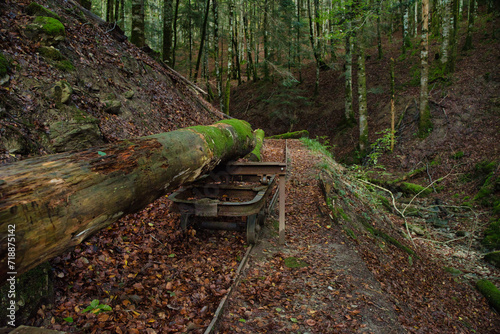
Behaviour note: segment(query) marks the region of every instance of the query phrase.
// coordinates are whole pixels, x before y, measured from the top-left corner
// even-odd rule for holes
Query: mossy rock
[[[483,279],[476,282],[476,286],[479,291],[483,294],[490,304],[491,306],[497,310],[497,312],[500,312],[500,291],[493,283],[488,280],[484,279]]]
[[[307,267],[308,265],[308,263],[294,257],[288,257],[284,259],[284,263],[286,267],[291,268],[300,268]]]
[[[121,108],[122,106],[121,101],[117,100],[106,100],[101,102],[104,104],[104,108],[103,111],[107,113],[117,115],[121,114]]]
[[[60,21],[56,19],[51,17],[41,16],[37,16],[32,23],[26,26],[25,32],[28,38],[39,41],[44,45],[56,45],[65,39],[65,30],[64,26]]]
[[[60,121],[50,125],[50,135],[52,148],[55,152],[80,151],[94,146],[103,145],[102,135],[97,124],[91,123]]]
[[[65,72],[70,72],[75,70],[75,68],[71,61],[67,60],[60,60],[62,61],[58,61],[55,66],[59,69]]]
[[[425,196],[429,195],[432,191],[432,189],[430,188],[425,188],[417,184],[406,182],[402,182],[400,186],[401,191],[406,194],[411,195],[415,195],[420,193],[420,196]]]
[[[39,16],[35,18],[34,23],[39,24],[40,24],[44,33],[50,36],[56,37],[59,36],[65,36],[65,29],[63,24],[58,20],[51,17]]]
[[[494,250],[500,249],[500,219],[496,219],[498,220],[491,222],[490,226],[485,230],[484,234],[485,236],[482,242],[482,244],[486,247],[490,249],[496,249]]]
[[[31,2],[26,8],[26,13],[32,16],[37,16],[50,17],[58,20],[62,19],[55,13],[42,6],[35,2]]]
[[[498,196],[494,196],[500,189],[500,178],[499,178],[491,172],[484,182],[482,186],[479,191],[474,198],[474,202],[475,201],[484,206],[491,207],[495,205],[498,200]]]
[[[128,90],[130,91],[125,92],[124,97],[127,99],[132,99],[134,97],[135,93],[133,90]]]
[[[56,60],[61,60],[64,58],[63,57],[60,51],[52,46],[41,46],[37,51],[44,57],[49,59]]]
[[[500,251],[494,251],[496,252],[491,252],[485,255],[484,258],[487,261],[491,263],[498,268],[500,268]]]

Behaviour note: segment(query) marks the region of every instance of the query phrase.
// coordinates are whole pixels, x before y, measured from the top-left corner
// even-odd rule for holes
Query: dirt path
[[[365,265],[355,249],[330,218],[317,182],[318,164],[322,160],[306,149],[297,141],[288,141],[289,151],[286,214],[286,245],[282,247],[277,246],[277,234],[270,218],[261,236],[262,240],[254,249],[239,287],[232,295],[217,330],[222,333],[266,333],[273,332],[296,333],[350,333],[354,332],[367,333],[399,333],[404,332],[397,321],[397,317],[393,310],[393,306],[384,296],[379,283]]]

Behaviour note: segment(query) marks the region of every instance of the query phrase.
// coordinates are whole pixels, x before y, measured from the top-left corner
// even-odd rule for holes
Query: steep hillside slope
[[[2,84],[0,88],[0,162],[5,163],[28,156],[72,150],[80,150],[90,146],[132,137],[154,134],[192,125],[209,124],[221,118],[221,114],[203,100],[202,93],[176,73],[156,62],[145,53],[124,39],[118,28],[103,22],[83,11],[76,2],[55,0],[39,1],[40,7],[29,1],[8,1],[0,3],[0,56]]]

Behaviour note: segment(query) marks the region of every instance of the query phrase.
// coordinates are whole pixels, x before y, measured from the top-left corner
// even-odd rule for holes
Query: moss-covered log
[[[264,130],[260,129],[256,129],[254,132],[256,143],[254,150],[245,157],[251,161],[258,162],[262,161],[261,160],[261,150],[263,145],[264,137]]]
[[[491,306],[497,310],[499,313],[500,311],[500,291],[493,283],[488,280],[484,279],[483,279],[476,282],[476,286],[479,291],[484,295],[489,302]]]
[[[79,152],[62,153],[35,158],[0,167],[0,282],[4,283],[10,272],[22,273],[78,244],[90,235],[126,214],[140,209],[160,196],[186,182],[193,181],[222,162],[245,156],[255,147],[255,138],[248,122],[232,119],[219,122],[210,126],[198,126],[98,147]],[[15,253],[15,260],[10,257]]]
[[[289,132],[285,133],[268,137],[266,138],[269,139],[299,139],[305,137],[309,138],[309,132],[306,130],[299,130],[301,131]]]

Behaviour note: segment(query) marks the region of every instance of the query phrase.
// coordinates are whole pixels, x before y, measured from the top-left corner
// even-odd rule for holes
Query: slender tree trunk
[[[189,71],[189,77],[192,77],[192,48],[193,50],[192,42],[193,38],[192,37],[192,17],[191,19],[192,13],[191,0],[188,0],[188,11],[189,15],[188,22],[188,45],[189,51],[188,49],[189,55],[188,61]]]
[[[112,0],[107,0],[106,3],[107,4],[106,9],[106,20],[107,22],[111,22],[113,21],[114,5],[114,1]]]
[[[317,40],[314,30],[311,4],[311,0],[307,0],[308,15],[309,21],[310,42],[316,62],[320,68],[324,68],[327,66],[324,62],[321,57],[321,53],[319,49],[319,44]]]
[[[302,78],[301,53],[301,14],[302,4],[301,0],[297,0],[297,27],[296,46],[297,60],[298,64],[299,78],[299,82],[302,82]]]
[[[145,29],[144,16],[144,0],[132,0],[132,21],[131,42],[139,47],[145,46],[145,34],[144,27]]]
[[[446,64],[446,73],[453,73],[455,70],[455,65],[457,54],[457,46],[458,42],[457,40],[459,25],[458,26],[459,20],[458,14],[459,4],[459,0],[452,0],[451,10],[452,8],[451,16],[452,20],[451,25],[450,42],[449,47],[448,60]]]
[[[2,182],[0,186],[0,238],[2,242],[0,249],[0,282],[6,282],[7,273],[14,270],[18,275],[80,243],[91,235],[127,214],[139,210],[157,198],[185,183],[193,181],[222,162],[242,157],[252,151],[256,143],[249,123],[238,120],[227,120],[208,126],[198,126],[136,139],[127,140],[101,147],[91,148],[85,151],[56,154],[29,159],[1,167]],[[6,236],[11,229],[15,229],[16,247],[15,269],[8,270]]]
[[[422,137],[426,136],[429,130],[432,126],[430,118],[430,112],[428,100],[428,83],[429,67],[428,60],[429,38],[429,29],[428,25],[429,19],[429,0],[422,0],[422,27],[421,50],[421,71],[420,104],[419,117],[420,115],[419,124],[419,135]]]
[[[248,16],[247,5],[245,1],[244,4],[243,23],[245,38],[245,47],[247,51],[247,71],[248,81],[253,75],[253,81],[256,82],[257,80],[256,71],[254,71],[254,68],[252,56],[252,50],[249,32],[248,21]]]
[[[472,35],[474,27],[474,11],[476,3],[476,0],[469,0],[468,13],[468,19],[467,34],[465,43],[463,49],[465,51],[470,50],[473,48],[472,41]]]
[[[449,49],[450,41],[451,20],[452,20],[451,15],[451,0],[443,0],[443,24],[442,22],[443,28],[442,36],[441,53],[440,60],[443,66],[445,67],[448,60]]]
[[[390,144],[390,148],[391,152],[393,151],[395,142],[395,87],[394,80],[395,82],[394,67],[394,58],[391,57],[390,62],[390,75],[391,103],[391,129]]]
[[[268,21],[268,0],[265,0],[264,14],[263,33],[264,33],[263,37],[264,51],[264,79],[268,82],[270,78],[269,67],[269,38],[268,34],[269,34],[268,28],[269,30]]]
[[[227,60],[227,70],[226,83],[224,95],[224,112],[229,116],[230,100],[231,80],[231,76],[233,56],[233,52],[231,40],[231,34],[233,30],[234,8],[233,0],[228,0],[229,10],[229,26],[228,35],[230,40],[228,41]]]
[[[120,0],[115,0],[114,14],[114,18],[113,20],[114,22],[118,22],[119,18],[120,8],[121,3]]]
[[[410,41],[409,28],[409,6],[406,4],[404,4],[403,11],[404,11],[403,20],[403,36],[402,53],[404,54],[406,53],[406,49],[411,45]]]
[[[380,15],[381,9],[381,2],[377,5],[376,9],[377,13],[377,42],[378,54],[378,58],[379,60],[382,59],[383,54],[382,51],[382,44],[381,31],[380,27],[381,23]]]
[[[233,28],[231,34],[231,38],[233,45],[233,53],[235,57],[235,62],[236,78],[238,81],[238,85],[242,84],[241,74],[240,57],[240,50],[238,46],[239,35],[238,34],[238,16],[237,14],[233,14]]]
[[[355,117],[353,107],[353,94],[352,75],[353,47],[354,35],[352,31],[352,9],[349,4],[348,11],[346,16],[346,20],[345,55],[345,116],[346,124],[350,125],[355,123]]]
[[[365,54],[363,42],[363,28],[358,31],[360,35],[357,39],[358,67],[357,75],[358,87],[359,120],[359,135],[360,133],[359,144],[360,152],[364,155],[369,145],[368,136],[368,118],[367,99],[366,82],[365,59]]]
[[[197,79],[199,74],[199,68],[201,59],[203,52],[203,48],[205,44],[206,31],[210,6],[210,0],[207,0],[205,9],[205,13],[202,28],[200,43],[198,54],[196,64],[194,75],[194,81],[196,82]]]
[[[218,0],[213,0],[213,6],[212,6],[214,25],[214,62],[215,72],[217,91],[217,95],[219,100],[220,106],[220,110],[224,112],[223,105],[222,82],[222,76],[220,68],[219,59],[219,31],[218,8]]]
[[[175,10],[174,14],[173,25],[173,39],[172,58],[172,63],[171,67],[175,69],[176,57],[177,41],[178,35],[177,28],[178,16],[178,12],[180,0],[176,0]]]
[[[172,4],[173,0],[164,0],[163,35],[163,59],[170,67],[172,64],[172,33],[173,15],[173,11]]]

